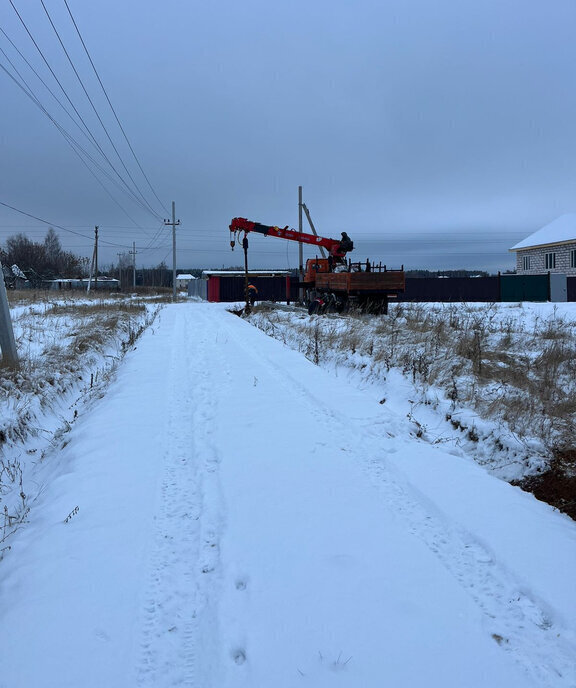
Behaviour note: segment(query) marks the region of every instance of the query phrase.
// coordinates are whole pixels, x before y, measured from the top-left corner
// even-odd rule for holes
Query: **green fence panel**
[[[500,282],[501,302],[537,301],[548,301],[549,297],[549,277],[547,273],[542,275],[501,275]]]

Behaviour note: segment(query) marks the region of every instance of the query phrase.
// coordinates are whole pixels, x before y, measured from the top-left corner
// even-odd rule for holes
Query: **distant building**
[[[91,281],[87,278],[80,279],[70,278],[61,278],[50,280],[44,280],[43,284],[47,289],[60,291],[73,290],[87,290],[89,282],[91,290],[114,291],[118,291],[120,287],[120,282],[116,279],[103,276],[99,276],[98,279],[92,278]]]
[[[509,250],[516,253],[516,270],[518,274],[531,275],[550,273],[556,273],[568,275],[576,275],[576,214],[564,214],[514,246]]]
[[[193,275],[189,274],[176,274],[176,288],[179,289],[187,290],[189,285],[190,281],[196,279]]]
[[[245,271],[229,271],[208,270],[202,272],[202,278],[199,282],[198,287],[203,286],[202,290],[193,291],[189,289],[189,296],[199,296],[211,302],[229,302],[242,301],[245,297]],[[257,288],[259,301],[289,301],[295,298],[291,293],[290,270],[251,270],[248,276],[249,281]]]

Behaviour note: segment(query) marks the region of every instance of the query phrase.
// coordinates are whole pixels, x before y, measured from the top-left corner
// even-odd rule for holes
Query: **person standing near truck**
[[[256,300],[258,294],[258,290],[257,289],[253,284],[249,283],[248,286],[248,294],[250,305],[253,306]]]

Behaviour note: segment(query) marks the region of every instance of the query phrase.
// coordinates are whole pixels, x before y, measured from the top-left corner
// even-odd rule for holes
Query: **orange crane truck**
[[[238,217],[232,220],[229,227],[231,235],[230,243],[233,249],[242,232],[245,236],[252,232],[307,244],[328,250],[328,257],[307,259],[303,281],[298,285],[304,289],[306,303],[309,313],[342,312],[352,306],[356,305],[366,312],[387,314],[388,302],[405,290],[405,277],[403,269],[391,270],[379,263],[363,262],[352,262],[345,257],[353,250],[353,243],[344,231],[340,240],[299,232],[293,229],[265,225]]]

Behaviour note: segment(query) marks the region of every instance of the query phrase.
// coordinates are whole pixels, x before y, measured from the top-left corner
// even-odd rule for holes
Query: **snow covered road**
[[[576,527],[572,521],[526,494],[484,473],[479,467],[407,436],[405,420],[371,396],[332,376],[217,305],[193,303],[166,307],[126,360],[107,394],[71,431],[67,447],[50,458],[52,475],[0,569],[0,688],[191,686],[199,688],[289,688],[300,686],[491,688],[576,687]]]

